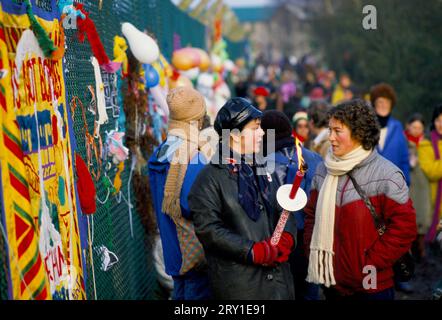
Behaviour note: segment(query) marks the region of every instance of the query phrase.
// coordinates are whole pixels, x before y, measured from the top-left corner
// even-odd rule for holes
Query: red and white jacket
[[[334,255],[333,264],[336,283],[335,289],[344,295],[352,294],[356,292],[365,292],[374,293],[393,287],[394,283],[392,266],[401,256],[409,250],[417,234],[416,214],[409,196],[409,191],[403,175],[399,168],[389,161],[381,156],[374,150],[370,156],[354,168],[353,175],[355,179],[368,196],[378,215],[382,216],[386,224],[386,231],[381,237],[377,232],[374,222],[369,210],[354,187],[348,175],[340,176],[337,189],[335,211],[334,242]],[[326,166],[322,162],[317,168],[312,184],[309,200],[305,210],[305,236],[306,253],[308,258],[310,245],[315,219],[315,211],[319,192],[327,173]],[[374,266],[376,271],[376,289],[364,289],[363,282],[365,277],[369,275],[373,276],[373,268],[367,268],[364,274],[364,267],[369,265]]]

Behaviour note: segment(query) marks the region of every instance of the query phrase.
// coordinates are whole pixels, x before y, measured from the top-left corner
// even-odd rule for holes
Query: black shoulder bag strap
[[[352,174],[352,170],[346,174],[350,177],[350,178],[356,190],[368,208],[371,214],[375,224],[375,226],[379,234],[379,235],[383,235],[385,231],[386,227],[384,222],[383,221],[377,214],[371,202],[365,192],[364,192],[356,181]]]

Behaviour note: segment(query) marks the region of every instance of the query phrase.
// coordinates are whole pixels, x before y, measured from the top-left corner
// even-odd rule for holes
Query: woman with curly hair
[[[306,251],[309,256],[309,265],[307,281],[325,286],[324,293],[327,299],[332,300],[348,299],[367,300],[394,299],[393,265],[410,247],[416,236],[416,218],[403,173],[398,167],[380,155],[375,148],[379,139],[379,126],[374,111],[363,100],[357,99],[341,104],[329,111],[330,149],[323,163],[319,164],[312,182],[309,200],[305,210],[305,237]],[[382,220],[386,228],[382,235],[377,229],[369,205],[373,207],[378,218]]]

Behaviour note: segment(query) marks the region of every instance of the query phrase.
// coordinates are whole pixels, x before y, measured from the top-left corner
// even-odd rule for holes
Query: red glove
[[[284,231],[281,236],[280,240],[276,247],[277,247],[278,251],[278,256],[276,260],[277,262],[282,263],[287,261],[292,250],[294,243],[294,239],[292,235],[288,232]]]
[[[275,260],[278,256],[278,249],[276,246],[272,246],[270,243],[270,238],[267,239],[256,243],[252,246],[253,262],[255,264],[267,266],[274,266],[275,264]]]

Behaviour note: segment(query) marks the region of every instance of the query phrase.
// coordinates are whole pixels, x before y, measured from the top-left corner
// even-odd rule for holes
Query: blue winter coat
[[[408,144],[405,136],[403,132],[403,128],[401,123],[397,120],[391,117],[390,118],[387,124],[387,134],[384,146],[382,150],[377,146],[378,153],[388,160],[394,163],[404,174],[407,185],[410,185],[410,178],[409,157]]]
[[[172,219],[167,215],[161,211],[164,194],[164,189],[171,160],[173,155],[183,140],[177,137],[169,136],[166,141],[156,148],[148,162],[149,176],[154,209],[156,214],[157,222],[163,247],[163,251],[166,273],[172,276],[179,276],[182,262],[182,257],[180,247],[178,240],[176,227]],[[191,218],[187,197],[191,187],[199,172],[207,162],[202,153],[197,153],[188,166],[182,187],[180,196],[180,200],[182,215],[187,219]]]

